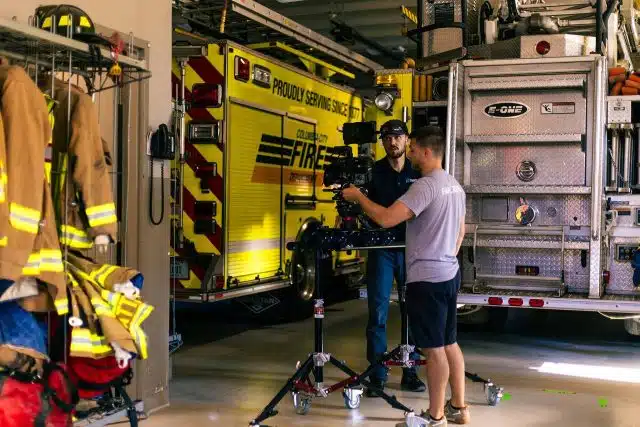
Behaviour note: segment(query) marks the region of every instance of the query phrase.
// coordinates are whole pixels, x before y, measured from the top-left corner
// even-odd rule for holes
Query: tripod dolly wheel
[[[359,409],[361,401],[361,396],[363,393],[363,389],[353,388],[345,388],[342,393],[344,401],[346,408],[351,409]]]
[[[298,415],[306,415],[310,411],[311,407],[312,396],[306,393],[302,392],[292,392],[293,404],[295,410]]]
[[[497,386],[490,382],[485,385],[485,390],[487,398],[487,401],[490,406],[496,406],[501,400],[503,396],[503,388]]]

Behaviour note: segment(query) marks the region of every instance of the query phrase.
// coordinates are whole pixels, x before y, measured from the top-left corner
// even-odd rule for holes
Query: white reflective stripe
[[[93,242],[91,241],[86,233],[73,227],[69,226],[63,225],[60,232],[60,240],[63,244],[68,245],[75,248],[89,248],[93,247]]]
[[[19,205],[15,203],[11,203],[10,208],[10,222],[13,227],[21,231],[28,232],[32,234],[37,234],[41,217],[41,213],[39,211]]]
[[[57,250],[50,250],[44,249],[40,251],[40,269],[44,271],[55,272],[60,272],[64,271],[64,268],[62,260],[62,255],[61,251]]]
[[[45,149],[45,161],[50,162],[52,161],[53,157],[53,150],[51,145],[47,145],[47,146]]]
[[[114,203],[107,203],[107,204],[96,206],[90,207],[85,209],[85,212],[90,220],[93,219],[98,219],[104,217],[110,216],[111,215],[115,215],[116,211]]]

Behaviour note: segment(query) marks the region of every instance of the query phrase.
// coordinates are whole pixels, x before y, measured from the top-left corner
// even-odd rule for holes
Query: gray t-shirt
[[[462,219],[465,214],[465,195],[464,191],[455,178],[442,169],[438,169],[414,182],[406,193],[399,199],[414,213],[415,217],[407,221],[406,236],[406,265],[407,283],[416,282],[443,282],[453,279],[458,271],[459,267],[456,255],[456,243]]]

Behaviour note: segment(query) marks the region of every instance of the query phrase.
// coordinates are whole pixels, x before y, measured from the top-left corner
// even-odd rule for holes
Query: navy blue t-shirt
[[[378,204],[385,207],[389,207],[404,194],[406,193],[413,182],[420,178],[420,172],[413,169],[408,159],[406,159],[403,169],[399,172],[394,170],[386,157],[375,162],[372,175],[372,180],[368,189],[368,195],[369,199]],[[401,223],[393,228],[397,241],[405,242],[406,223]]]

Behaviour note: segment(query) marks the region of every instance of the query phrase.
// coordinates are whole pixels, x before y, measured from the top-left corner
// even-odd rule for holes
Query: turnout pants
[[[404,249],[391,249],[389,250],[373,250],[368,252],[366,281],[367,281],[368,308],[369,313],[366,333],[367,341],[367,360],[372,364],[387,351],[387,322],[391,292],[394,278],[399,286],[404,285],[406,276],[405,258]],[[380,364],[371,374],[371,378],[386,381],[388,369]],[[413,351],[410,358],[419,361],[420,355]],[[409,333],[409,344],[414,345],[411,333]],[[405,369],[405,371],[416,372],[416,367]]]

